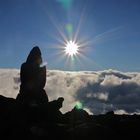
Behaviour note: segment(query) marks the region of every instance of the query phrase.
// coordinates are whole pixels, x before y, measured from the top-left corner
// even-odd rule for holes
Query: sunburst
[[[65,49],[65,53],[69,55],[69,56],[73,56],[78,54],[79,48],[81,46],[77,45],[78,44],[71,40],[67,42]]]

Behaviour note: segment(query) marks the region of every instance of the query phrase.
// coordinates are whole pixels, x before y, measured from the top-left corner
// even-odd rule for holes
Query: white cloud
[[[89,98],[96,98],[100,100],[107,101],[108,99],[108,93],[87,93],[86,97]]]
[[[122,79],[114,75],[105,75],[104,79],[101,83],[102,86],[116,86],[121,84],[122,80]]]
[[[49,100],[53,100],[56,99],[61,96],[65,98],[64,102],[63,107],[61,110],[64,112],[66,112],[70,110],[74,107],[76,101],[80,101],[85,109],[94,114],[104,113],[108,111],[113,110],[118,113],[124,113],[126,112],[130,114],[134,112],[139,112],[136,110],[140,110],[140,73],[125,73],[113,70],[99,71],[93,72],[95,71],[84,71],[74,72],[64,71],[52,70],[48,70],[47,75],[47,82],[45,88],[47,95],[48,93]],[[7,97],[11,97],[16,98],[17,94],[18,94],[20,85],[19,76],[19,70],[15,69],[0,69],[0,94],[5,96]]]
[[[128,114],[125,110],[121,109],[119,110],[115,110],[114,113],[119,115]]]

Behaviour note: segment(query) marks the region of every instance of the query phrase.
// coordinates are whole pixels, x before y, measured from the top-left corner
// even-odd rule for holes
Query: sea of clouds
[[[76,102],[81,102],[84,109],[90,113],[95,114],[100,114],[105,113],[112,110],[118,114],[131,114],[135,113],[140,114],[140,73],[136,72],[126,73],[114,70],[96,71],[79,71],[73,72],[67,71],[51,70],[47,70],[47,81],[45,89],[50,101],[56,99],[61,96],[65,99],[63,104],[63,108],[60,110],[64,113],[71,110],[75,106]],[[15,69],[0,69],[0,94],[4,96],[9,97],[16,98],[19,91],[20,83],[20,74],[19,70]]]

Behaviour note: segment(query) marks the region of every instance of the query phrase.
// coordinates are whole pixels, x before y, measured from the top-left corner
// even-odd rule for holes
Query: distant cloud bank
[[[62,110],[64,112],[70,111],[73,108],[77,101],[81,102],[83,104],[83,108],[89,112],[95,114],[105,113],[109,111],[113,110],[118,114],[123,114],[140,113],[140,73],[125,73],[113,70],[97,71],[84,71],[74,72],[64,71],[52,70],[48,70],[47,75],[47,82],[45,88],[49,98],[49,100],[53,100],[56,99],[61,96],[65,98]],[[15,98],[18,93],[20,84],[19,74],[19,70],[13,69],[0,69],[0,94],[5,96],[7,97],[11,97]]]

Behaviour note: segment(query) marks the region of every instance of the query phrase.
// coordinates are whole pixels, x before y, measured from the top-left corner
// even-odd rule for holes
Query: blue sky
[[[0,0],[0,68],[19,68],[21,64],[25,61],[27,56],[29,52],[33,46],[38,45],[41,49],[44,61],[48,62],[48,69],[75,70],[92,70],[115,69],[123,71],[140,71],[140,24],[140,0]],[[69,40],[70,35],[73,38],[77,31],[79,26],[79,33],[77,36],[77,44],[85,44],[79,48],[81,55],[76,57],[72,59],[67,60],[67,56],[63,53],[64,43],[63,45],[64,40],[62,34]],[[70,32],[66,27],[67,24],[71,26]]]

